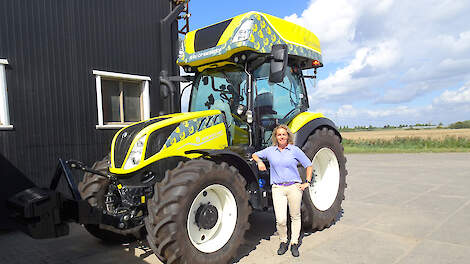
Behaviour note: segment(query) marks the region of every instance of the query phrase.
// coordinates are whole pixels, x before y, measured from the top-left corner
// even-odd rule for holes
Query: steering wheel
[[[219,94],[221,98],[222,99],[228,102],[230,102],[230,98],[226,95],[230,93],[223,91],[225,92],[222,92]]]
[[[204,105],[209,109],[211,109],[211,107],[214,103],[214,97],[211,93],[208,97],[208,101],[206,101]]]
[[[229,128],[231,127],[234,121],[233,122],[233,117],[232,117],[230,108],[228,104],[223,102],[222,100],[216,100],[210,109],[215,109],[220,110],[225,117],[225,119]]]
[[[233,99],[238,98],[239,101],[243,101],[244,99],[244,98],[239,92],[234,89],[232,85],[229,84],[227,87],[228,92],[231,94],[232,94]]]

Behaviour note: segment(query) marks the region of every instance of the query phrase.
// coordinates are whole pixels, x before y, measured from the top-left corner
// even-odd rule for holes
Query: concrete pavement
[[[342,263],[388,263],[392,264],[423,263],[470,263],[470,153],[441,153],[437,154],[356,154],[347,156],[348,160],[347,166],[349,173],[347,180],[346,199],[343,203],[343,211],[337,222],[330,228],[303,236],[299,258],[293,258],[288,251],[284,256],[277,256],[278,239],[275,235],[274,217],[272,212],[255,213],[250,217],[251,228],[247,235],[247,244],[243,246],[237,259],[238,263]],[[69,237],[47,240],[34,240],[20,233],[14,232],[0,233],[0,263],[46,263],[161,263],[144,242],[113,246],[105,244],[89,235],[78,225],[73,224]]]

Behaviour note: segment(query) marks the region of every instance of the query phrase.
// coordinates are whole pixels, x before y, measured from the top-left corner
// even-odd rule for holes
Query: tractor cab
[[[273,16],[257,12],[249,12],[205,28],[189,32],[180,47],[178,63],[186,72],[195,74],[189,105],[189,112],[217,109],[223,112],[227,126],[229,145],[249,145],[258,148],[270,145],[271,130],[278,124],[289,124],[297,116],[308,109],[308,99],[302,70],[322,67],[319,41],[314,34],[299,26]]]
[[[297,69],[288,66],[282,82],[276,83],[269,81],[270,63],[264,63],[251,73],[251,79],[243,68],[232,65],[228,65],[214,69],[207,69],[198,74],[193,84],[189,106],[190,112],[214,109],[221,110],[225,117],[230,135],[229,141],[234,145],[249,144],[249,128],[251,124],[257,124],[264,138],[258,143],[264,146],[269,144],[270,133],[276,124],[289,123],[294,117],[308,108],[308,102],[306,93],[302,83],[302,77]],[[252,80],[253,97],[252,114],[247,115],[248,105],[248,79]]]

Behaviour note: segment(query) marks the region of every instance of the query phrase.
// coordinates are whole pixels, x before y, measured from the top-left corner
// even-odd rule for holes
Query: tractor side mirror
[[[271,56],[270,67],[269,81],[275,83],[279,83],[283,81],[285,74],[287,66],[288,58],[288,48],[286,44],[278,44],[272,46]]]

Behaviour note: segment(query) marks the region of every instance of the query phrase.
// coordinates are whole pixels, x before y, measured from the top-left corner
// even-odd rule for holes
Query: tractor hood
[[[110,172],[117,174],[125,174],[134,172],[151,164],[158,160],[168,157],[177,156],[182,156],[190,158],[194,158],[201,154],[186,154],[185,152],[189,150],[200,149],[222,149],[227,147],[227,134],[223,116],[219,110],[209,110],[205,111],[186,113],[180,113],[161,116],[137,123],[121,129],[115,135],[112,142]]]

